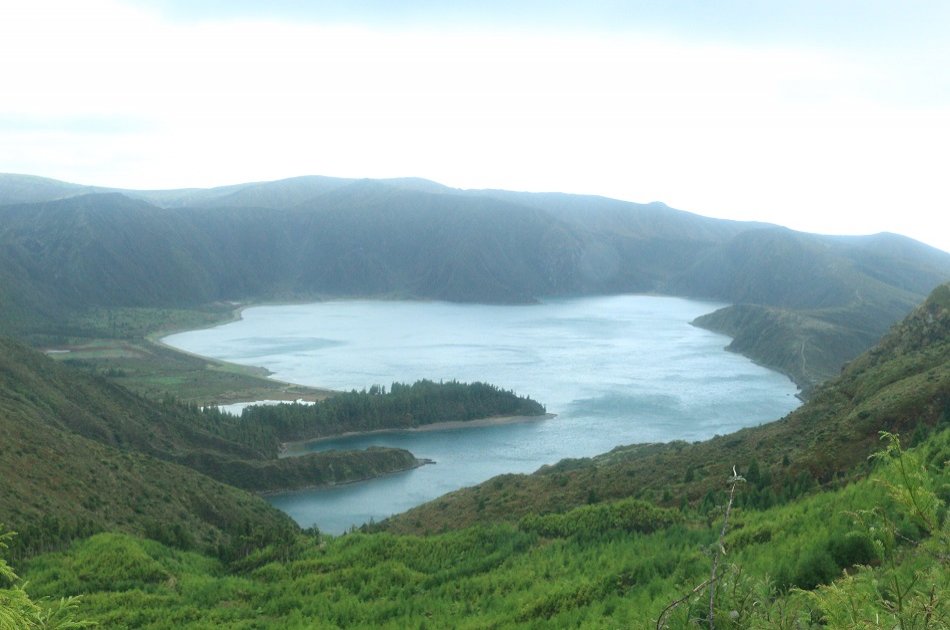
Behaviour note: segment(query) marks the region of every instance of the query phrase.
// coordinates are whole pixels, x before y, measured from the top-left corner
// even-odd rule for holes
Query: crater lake
[[[180,333],[163,338],[163,343],[192,353],[239,364],[265,367],[278,380],[345,391],[426,379],[487,382],[536,399],[557,417],[512,424],[444,430],[379,433],[312,442],[304,447],[313,450],[365,448],[372,445],[401,447],[436,464],[362,483],[269,496],[269,500],[305,527],[315,525],[327,533],[340,533],[355,525],[386,517],[465,486],[474,485],[501,473],[527,473],[562,459],[594,456],[623,444],[680,440],[700,440],[780,418],[798,406],[797,387],[786,377],[724,350],[729,338],[690,325],[690,321],[723,305],[709,302],[657,296],[625,295],[546,300],[540,304],[509,306],[416,301],[346,300],[246,308],[240,320],[212,328]]]

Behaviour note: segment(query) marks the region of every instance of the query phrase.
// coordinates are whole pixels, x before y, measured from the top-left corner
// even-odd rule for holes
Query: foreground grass
[[[733,509],[726,536],[720,540],[722,516],[657,508],[632,500],[575,509],[555,518],[526,518],[518,525],[481,525],[430,537],[356,533],[337,538],[301,534],[288,549],[264,548],[232,564],[121,534],[101,534],[74,544],[67,552],[34,557],[25,571],[33,596],[83,595],[78,613],[107,627],[286,628],[341,627],[432,628],[540,627],[653,628],[662,614],[665,627],[708,627],[709,603],[705,588],[665,613],[667,607],[710,577],[711,558],[721,546],[726,549],[713,608],[715,627],[860,627],[945,628],[950,621],[950,537],[945,503],[950,493],[950,431],[944,430],[910,453],[890,450],[871,478],[765,510]]]

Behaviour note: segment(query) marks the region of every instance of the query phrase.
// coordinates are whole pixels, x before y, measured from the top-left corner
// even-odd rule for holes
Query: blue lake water
[[[337,389],[359,389],[421,379],[488,382],[541,401],[557,418],[509,425],[426,432],[385,433],[318,442],[309,447],[315,450],[383,445],[402,447],[437,464],[358,484],[272,496],[269,500],[305,526],[316,525],[323,531],[337,533],[372,519],[379,520],[464,486],[474,485],[501,473],[528,472],[568,457],[588,457],[624,443],[703,439],[780,418],[799,405],[796,387],[785,377],[723,349],[729,338],[691,326],[688,322],[723,305],[669,297],[628,295],[552,300],[537,305],[507,306],[398,301],[349,300],[300,305],[265,306],[246,309],[241,320],[218,327],[176,334],[164,339],[165,343],[190,352],[235,363],[266,367],[279,380]]]

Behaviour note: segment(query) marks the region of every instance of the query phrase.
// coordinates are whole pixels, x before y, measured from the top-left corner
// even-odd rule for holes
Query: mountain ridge
[[[502,303],[529,303],[551,297],[619,293],[653,293],[724,301],[743,309],[696,322],[735,336],[731,348],[788,374],[806,393],[872,344],[938,284],[950,277],[950,255],[912,240],[883,234],[864,237],[820,236],[764,224],[712,219],[659,204],[638,204],[594,196],[453,189],[422,179],[371,180],[307,176],[284,180],[175,191],[116,191],[41,180],[35,196],[73,190],[76,196],[48,201],[0,205],[0,333],[26,338],[65,333],[69,316],[89,308],[142,307],[190,307],[213,302],[291,301],[355,296]],[[0,178],[0,201],[23,196],[36,179]],[[748,306],[759,308],[759,318],[749,318]],[[805,369],[794,368],[810,352]]]

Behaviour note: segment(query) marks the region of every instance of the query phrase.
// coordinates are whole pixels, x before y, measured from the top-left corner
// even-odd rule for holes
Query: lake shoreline
[[[353,437],[363,437],[372,435],[402,433],[413,433],[499,426],[506,425],[548,420],[554,419],[558,415],[553,413],[546,413],[534,416],[517,415],[513,416],[495,416],[465,421],[450,421],[434,423],[407,428],[393,428],[368,431],[355,431],[305,440],[285,442],[281,443],[279,457],[292,457],[306,454],[313,451],[304,448],[308,445]]]
[[[197,327],[166,327],[155,329],[144,336],[144,341],[152,346],[214,365],[228,367],[261,379],[274,387],[267,395],[272,399],[290,403],[300,400],[311,402],[318,402],[338,393],[340,391],[318,386],[314,386],[273,378],[274,373],[265,366],[241,364],[204,355],[167,343],[166,339],[180,333],[193,332],[213,329],[243,320],[244,310],[262,306],[294,305],[298,302],[263,302],[229,302],[227,314],[205,325]],[[228,405],[252,402],[246,393],[234,392],[227,395],[219,396],[212,400],[204,401],[203,405]],[[306,300],[301,303],[312,303]]]
[[[286,489],[256,491],[255,494],[264,498],[323,490],[327,490],[340,487],[368,483],[383,478],[408,472],[422,467],[428,465],[433,465],[437,463],[436,461],[428,458],[420,458],[416,457],[414,465],[403,468],[393,470],[359,479],[308,485]]]
[[[555,299],[530,307],[428,302],[345,300],[241,310],[241,322],[185,338],[188,350],[269,368],[283,380],[318,384],[344,391],[422,379],[485,382],[541,400],[560,422],[532,422],[549,416],[480,419],[467,422],[411,427],[408,421],[369,434],[347,426],[312,441],[286,436],[281,457],[301,455],[309,450],[360,449],[379,444],[402,448],[439,465],[326,491],[318,490],[311,496],[304,490],[268,495],[268,500],[305,526],[315,523],[325,532],[344,532],[352,523],[379,520],[458,489],[477,484],[501,474],[530,472],[565,459],[592,457],[624,444],[675,440],[696,441],[782,417],[799,404],[794,384],[785,376],[723,349],[729,338],[688,324],[717,306],[704,301],[639,295]]]

